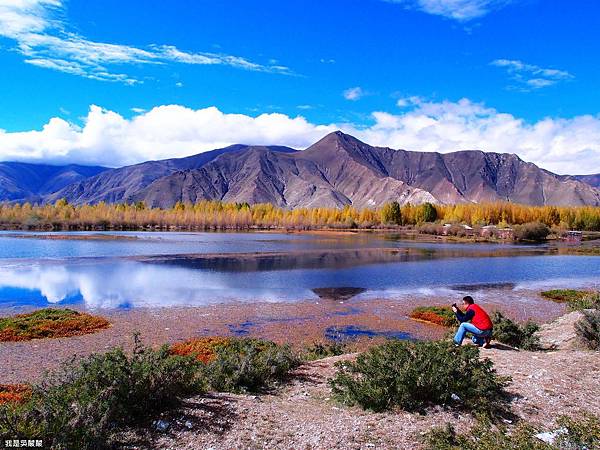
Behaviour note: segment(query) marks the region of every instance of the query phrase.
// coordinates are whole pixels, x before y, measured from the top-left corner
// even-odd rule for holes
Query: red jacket
[[[474,315],[471,321],[473,325],[482,331],[492,329],[493,324],[489,316],[478,304],[472,304],[468,306],[466,311],[473,311]]]

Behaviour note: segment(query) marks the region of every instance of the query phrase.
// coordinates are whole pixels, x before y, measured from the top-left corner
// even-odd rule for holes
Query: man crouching
[[[472,340],[476,345],[483,346],[483,348],[489,348],[493,329],[493,324],[488,314],[478,305],[474,304],[474,299],[470,296],[463,297],[463,305],[465,309],[464,313],[458,308],[456,304],[451,305],[457,319],[461,324],[454,338],[455,345],[460,346],[467,332],[472,334]]]

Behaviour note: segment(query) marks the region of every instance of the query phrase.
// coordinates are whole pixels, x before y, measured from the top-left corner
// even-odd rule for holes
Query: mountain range
[[[67,186],[85,180],[109,169],[104,167],[94,166],[70,165],[58,166],[43,164],[33,164],[17,162],[0,162],[0,200],[18,200],[41,201],[45,196],[61,190]]]
[[[106,202],[143,202],[152,207],[170,207],[179,201],[192,203],[201,200],[220,200],[230,202],[271,203],[284,208],[307,207],[340,207],[352,205],[358,208],[376,206],[394,200],[402,204],[427,202],[446,203],[505,201],[536,205],[600,205],[600,175],[568,176],[555,174],[524,161],[515,155],[469,150],[445,153],[406,151],[368,145],[351,136],[338,131],[329,134],[306,149],[301,151],[281,146],[255,146],[239,144],[183,158],[151,161],[115,169],[72,165],[56,166],[8,162],[0,164],[0,200],[50,202],[63,198],[75,204]]]

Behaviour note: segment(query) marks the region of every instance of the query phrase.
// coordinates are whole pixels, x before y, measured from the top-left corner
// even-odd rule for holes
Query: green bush
[[[203,384],[198,375],[200,364],[192,358],[171,355],[166,345],[157,351],[143,346],[136,337],[134,352],[129,356],[120,347],[103,354],[94,354],[84,359],[67,363],[58,371],[48,376],[41,384],[34,386],[31,399],[23,405],[5,405],[0,408],[0,435],[25,436],[29,439],[43,439],[45,445],[58,449],[93,449],[110,447],[111,432],[118,426],[141,419],[176,402],[179,398],[202,391]]]
[[[513,432],[509,434],[504,428],[495,430],[487,423],[480,423],[473,428],[469,433],[462,434],[458,434],[452,425],[447,423],[445,427],[434,428],[424,436],[425,449],[430,450],[551,450],[551,447],[535,437],[537,431],[529,425],[525,424],[518,425]]]
[[[539,430],[524,421],[509,431],[506,427],[495,428],[489,423],[484,421],[480,422],[468,432],[459,435],[451,424],[447,424],[443,427],[434,428],[425,435],[423,441],[427,450],[554,450],[592,450],[600,448],[600,418],[588,413],[582,413],[579,417],[573,418],[566,416],[558,417],[556,439],[551,445],[535,437]]]
[[[258,391],[269,386],[272,382],[282,379],[291,370],[300,364],[300,360],[294,353],[288,345],[279,345],[269,341],[247,338],[231,339],[228,344],[217,347],[217,358],[203,366],[202,371],[210,388],[218,391],[235,392]]]
[[[347,345],[338,342],[326,343],[316,342],[311,345],[305,348],[302,353],[302,358],[307,361],[312,361],[329,357],[334,356],[338,356],[343,354],[347,352]]]
[[[550,233],[550,230],[548,226],[540,222],[531,222],[520,225],[514,226],[514,235],[517,240],[524,241],[536,241],[534,242],[544,241]]]
[[[580,416],[575,418],[567,416],[560,416],[556,423],[566,431],[558,436],[557,443],[560,449],[600,449],[600,418],[588,412],[584,412]]]
[[[588,348],[592,350],[600,350],[600,309],[593,309],[591,310],[586,310],[582,311],[583,317],[575,323],[575,328],[576,334],[581,342]]]
[[[502,400],[505,396],[504,388],[510,379],[497,375],[490,359],[479,359],[479,349],[471,346],[457,347],[448,342],[410,342],[393,340],[378,346],[375,346],[358,356],[355,362],[348,361],[336,363],[338,370],[335,376],[330,382],[335,397],[342,402],[351,405],[358,405],[366,409],[380,411],[392,408],[396,406],[409,411],[419,410],[431,404],[454,406],[484,413],[495,413],[502,409]]]
[[[519,324],[506,317],[500,312],[496,311],[492,317],[492,321],[494,325],[493,334],[493,338],[502,343],[521,349],[533,351],[540,349],[539,337],[535,334],[539,331],[539,325],[532,321],[528,321],[524,324]]]

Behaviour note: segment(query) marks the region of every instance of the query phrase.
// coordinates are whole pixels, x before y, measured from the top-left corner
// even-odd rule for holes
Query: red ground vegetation
[[[171,353],[182,356],[194,356],[199,361],[206,363],[213,361],[216,357],[216,349],[220,346],[225,346],[230,343],[230,339],[226,337],[204,337],[200,338],[194,338],[171,345]]]
[[[436,306],[432,307],[416,307],[410,314],[410,318],[448,327],[454,325],[456,322],[452,310],[448,307],[443,307]]]
[[[25,401],[31,394],[31,388],[29,385],[21,384],[0,384],[0,404],[11,403],[21,403]]]
[[[90,333],[110,327],[110,322],[102,317],[94,316],[69,309],[54,309],[46,308],[26,314],[21,314],[10,317],[0,318],[0,341],[25,341],[34,339],[67,337],[81,335]]]

